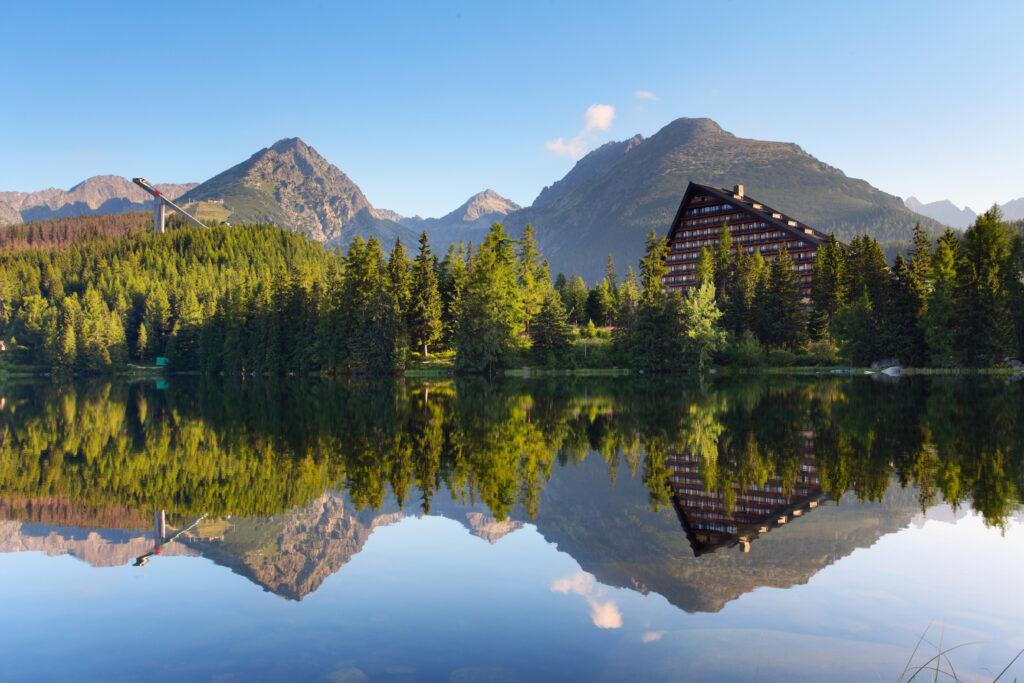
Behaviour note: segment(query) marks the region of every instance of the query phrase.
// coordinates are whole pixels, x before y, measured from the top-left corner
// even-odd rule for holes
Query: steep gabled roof
[[[710,195],[723,202],[727,203],[775,228],[789,233],[795,237],[821,242],[827,240],[828,236],[793,218],[744,194],[740,196],[731,190],[690,182],[687,187],[668,232],[669,237],[679,227],[684,217],[685,206],[693,195],[698,193]],[[791,220],[797,225],[790,225]],[[776,218],[776,214],[781,218]]]

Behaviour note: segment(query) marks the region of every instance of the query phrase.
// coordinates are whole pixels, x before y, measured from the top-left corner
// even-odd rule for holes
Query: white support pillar
[[[163,234],[165,230],[165,204],[163,200],[158,197],[155,202],[154,211],[154,234]]]

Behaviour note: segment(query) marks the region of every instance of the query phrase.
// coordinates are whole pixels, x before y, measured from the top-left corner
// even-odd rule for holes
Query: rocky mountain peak
[[[448,216],[467,222],[471,222],[492,214],[506,214],[521,208],[518,204],[506,199],[491,189],[488,189],[473,196]]]
[[[229,220],[233,222],[264,222],[305,234],[313,240],[333,244],[346,244],[356,232],[366,237],[375,236],[386,244],[394,241],[396,234],[409,239],[416,237],[381,212],[375,210],[357,185],[337,167],[329,162],[312,147],[298,137],[280,139],[269,147],[260,150],[244,161],[205,182],[181,198],[186,204],[215,203],[230,213]]]

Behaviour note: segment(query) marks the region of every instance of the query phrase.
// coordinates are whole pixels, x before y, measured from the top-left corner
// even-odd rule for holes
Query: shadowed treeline
[[[531,518],[544,506],[544,489],[559,467],[572,467],[587,458],[604,458],[611,481],[627,472],[646,483],[652,506],[668,505],[666,454],[685,449],[697,456],[704,488],[720,492],[728,508],[735,493],[774,477],[791,487],[804,463],[806,438],[811,435],[822,489],[837,500],[848,490],[863,500],[879,501],[893,482],[918,489],[922,508],[940,501],[976,508],[991,525],[1002,525],[1021,499],[1024,458],[1021,387],[979,379],[954,381],[917,378],[889,385],[862,379],[800,379],[732,381],[705,387],[658,381],[568,378],[494,383],[471,377],[454,383],[258,381],[182,380],[162,391],[149,384],[98,382],[65,386],[29,384],[6,387],[0,421],[0,497],[6,500],[57,499],[93,509],[166,510],[175,514],[269,515],[300,505],[329,489],[345,489],[358,508],[379,509],[391,493],[402,508],[428,510],[439,495],[486,505],[499,520],[521,505]],[[21,503],[6,505],[13,511],[28,509]]]

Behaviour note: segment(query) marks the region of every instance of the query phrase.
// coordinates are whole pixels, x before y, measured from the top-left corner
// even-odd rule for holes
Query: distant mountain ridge
[[[593,283],[603,275],[609,253],[622,269],[639,261],[648,231],[666,232],[688,181],[727,187],[743,184],[747,194],[823,232],[834,232],[843,241],[865,232],[884,242],[909,241],[916,222],[932,233],[941,232],[945,223],[911,211],[900,198],[883,192],[811,156],[796,144],[739,138],[708,118],[679,118],[648,138],[641,135],[603,145],[581,158],[565,176],[542,190],[530,207],[522,207],[489,189],[470,197],[462,206],[439,218],[404,217],[393,211],[374,207],[349,177],[298,137],[282,139],[199,185],[160,186],[170,198],[187,189],[178,199],[199,216],[238,223],[258,222],[275,224],[331,246],[345,247],[355,236],[376,237],[387,248],[399,237],[411,245],[425,229],[437,254],[458,241],[479,242],[495,220],[503,223],[515,237],[529,222],[535,226],[540,246],[551,265],[551,272],[577,273]],[[144,195],[124,178],[104,175],[80,184],[70,191],[49,190],[38,193],[0,193],[0,222],[21,222],[64,212],[107,212],[149,208]],[[1024,199],[1006,204],[1008,218],[1024,213]]]
[[[90,177],[68,190],[53,188],[30,193],[20,192],[0,192],[0,225],[18,224],[24,222],[96,214],[113,214],[152,209],[153,202],[150,196],[126,178],[115,175],[103,175]],[[173,200],[195,187],[197,183],[157,184],[156,188]]]
[[[478,243],[495,222],[504,222],[509,215],[521,210],[521,206],[503,197],[490,188],[471,197],[458,208],[440,218],[422,218],[418,216],[399,220],[403,225],[418,232],[427,231],[435,252],[443,252],[449,245],[462,241],[470,241]]]
[[[954,228],[965,229],[976,221],[978,214],[969,207],[960,208],[948,200],[943,200],[932,202],[926,204],[921,202],[913,195],[904,200],[904,204],[912,211]],[[1011,221],[1024,219],[1024,197],[998,205],[1005,219]]]

